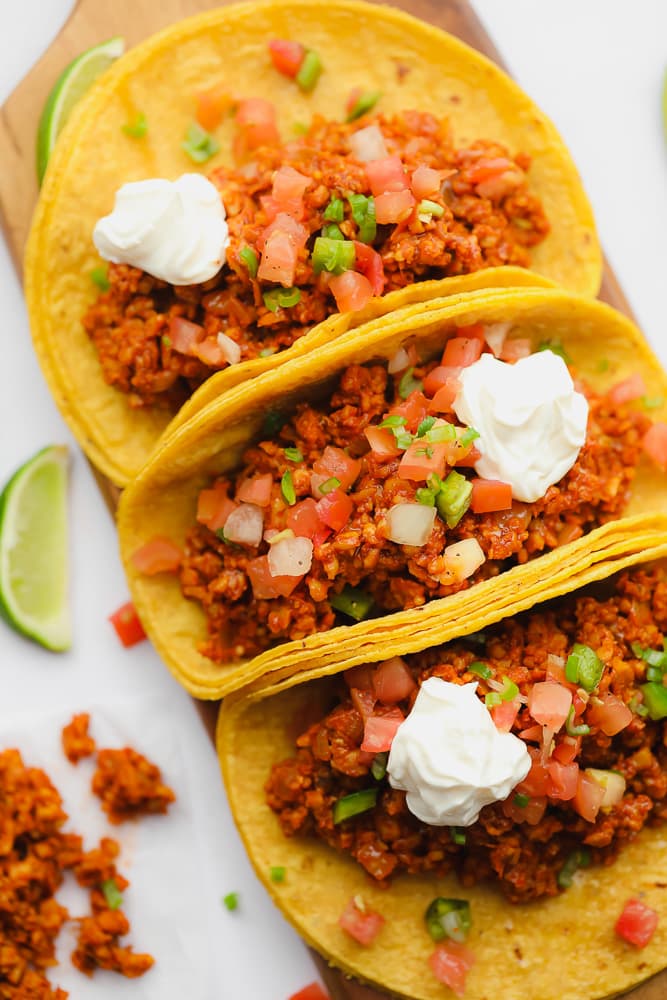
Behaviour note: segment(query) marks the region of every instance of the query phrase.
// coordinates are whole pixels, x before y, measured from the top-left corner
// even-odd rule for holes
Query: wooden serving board
[[[232,0],[115,0],[105,3],[98,0],[77,0],[71,16],[49,48],[0,109],[0,219],[17,271],[21,276],[23,256],[33,208],[38,194],[34,165],[36,127],[43,105],[59,73],[76,56],[91,46],[117,35],[123,36],[128,48],[173,22],[215,7],[223,6]],[[501,65],[502,59],[467,0],[391,0],[394,5],[457,36]],[[386,1000],[386,994],[348,979],[327,964],[319,955],[313,955],[333,1000]],[[610,267],[606,263],[600,298],[630,316],[630,307]],[[626,1000],[665,1000],[667,996],[667,971],[625,995]],[[113,513],[118,500],[118,490],[95,472],[102,493]],[[201,716],[211,736],[217,711],[217,704],[199,703]],[[494,989],[495,1000],[513,1000]]]

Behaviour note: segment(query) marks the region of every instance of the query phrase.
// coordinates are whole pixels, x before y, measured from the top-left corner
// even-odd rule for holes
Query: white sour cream
[[[393,788],[406,791],[407,808],[421,821],[434,826],[471,826],[485,805],[507,798],[514,787],[525,778],[532,764],[525,743],[512,734],[498,731],[487,708],[476,694],[477,683],[458,685],[433,677],[423,682],[409,716],[398,728],[392,744],[387,766],[389,781]]]
[[[190,285],[202,283],[215,276],[224,262],[229,236],[225,210],[219,192],[211,182],[199,174],[184,174],[175,181],[151,179],[125,184],[117,191],[113,211],[98,221],[93,232],[93,241],[103,259],[140,268],[155,277],[176,285]]]
[[[474,467],[480,477],[511,483],[513,498],[531,503],[543,497],[549,486],[557,482],[572,468],[586,439],[588,404],[586,398],[574,389],[573,381],[562,358],[548,350],[535,353],[512,364],[504,363],[485,353],[478,361],[463,369],[459,377],[461,388],[454,403],[454,410],[461,423],[474,427],[481,436],[475,443],[482,455]]]

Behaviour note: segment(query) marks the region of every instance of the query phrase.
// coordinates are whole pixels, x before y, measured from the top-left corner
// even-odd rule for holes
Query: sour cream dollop
[[[140,268],[155,277],[176,285],[190,285],[202,283],[215,276],[224,262],[229,235],[225,209],[219,192],[211,182],[199,174],[184,174],[174,182],[164,179],[151,179],[124,184],[116,193],[113,211],[98,221],[93,231],[93,241],[103,259]]]
[[[393,788],[406,791],[407,808],[421,821],[434,826],[471,826],[485,805],[507,798],[514,787],[525,778],[531,766],[531,760],[524,742],[510,733],[499,733],[488,710],[476,694],[477,683],[458,685],[433,677],[423,682],[409,716],[398,728],[392,744],[387,766],[389,781]]]
[[[511,483],[513,497],[519,501],[533,502],[543,497],[549,486],[557,482],[572,468],[585,441],[588,415],[587,399],[577,391],[563,359],[549,350],[535,353],[512,364],[501,362],[489,354],[482,355],[478,361],[463,369],[459,377],[461,388],[452,407],[462,423],[473,427],[481,434],[476,444],[482,455],[474,467],[480,477]]]

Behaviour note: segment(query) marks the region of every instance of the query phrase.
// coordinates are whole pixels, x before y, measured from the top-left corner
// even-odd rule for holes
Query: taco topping
[[[638,948],[646,947],[652,938],[658,925],[658,913],[636,897],[627,901],[622,912],[617,921],[615,927],[616,933],[629,943]]]
[[[330,711],[296,739],[296,756],[273,765],[266,787],[267,803],[276,812],[285,835],[314,835],[355,858],[370,876],[383,883],[398,872],[445,874],[455,870],[464,885],[494,879],[513,903],[559,894],[570,886],[578,870],[592,863],[609,864],[645,824],[665,821],[667,793],[666,709],[659,717],[642,713],[644,691],[649,664],[636,650],[650,651],[661,664],[661,680],[667,677],[667,575],[661,570],[635,569],[620,576],[611,596],[573,595],[453,643],[374,666],[354,668],[334,681]],[[436,681],[472,692],[498,729],[525,743],[530,768],[503,801],[486,804],[475,821],[463,830],[426,823],[411,812],[405,792],[392,786],[390,777],[393,748],[410,720],[424,688]],[[374,767],[380,755],[364,748],[366,737],[376,724],[399,714],[408,720],[393,733],[387,773]],[[335,811],[340,802],[376,789],[375,801],[336,824]],[[477,747],[477,723],[469,722],[468,745]],[[421,776],[423,757],[415,753],[410,768]],[[574,737],[567,729],[568,717],[583,731]],[[594,656],[604,668],[589,671]],[[576,681],[573,677],[572,656],[579,667]],[[393,684],[385,686],[388,663]]]
[[[98,352],[106,382],[130,394],[132,405],[179,405],[206,377],[235,360],[218,346],[219,333],[236,343],[241,361],[284,349],[333,312],[360,309],[370,298],[417,282],[507,264],[530,267],[530,249],[544,239],[550,229],[541,205],[527,185],[528,156],[512,156],[499,144],[479,140],[457,150],[446,121],[415,111],[344,124],[315,117],[307,133],[281,146],[273,104],[260,98],[237,101],[235,150],[240,166],[213,170],[206,194],[184,209],[181,201],[168,181],[144,181],[122,187],[114,213],[97,224],[96,242],[103,257],[116,262],[109,267],[109,287],[88,310],[83,323]],[[174,337],[174,321],[187,321],[191,337]],[[143,224],[128,217],[130,199]],[[158,225],[159,247],[146,226]]]
[[[569,399],[581,418],[588,404],[588,434],[571,468],[554,484],[544,462],[555,452],[563,464],[566,438],[555,402],[541,442],[532,437],[537,418],[531,404],[521,411],[520,400],[513,400],[517,436],[523,434],[522,413],[533,451],[522,455],[508,449],[512,475],[521,467],[526,481],[552,482],[532,505],[512,499],[512,483],[483,479],[472,471],[486,458],[487,442],[499,455],[498,442],[505,440],[488,420],[483,437],[475,428],[458,423],[452,413],[459,389],[449,390],[452,378],[458,384],[466,359],[473,367],[485,358],[485,328],[477,328],[476,337],[458,335],[448,340],[443,359],[421,364],[413,348],[401,349],[388,365],[349,366],[328,399],[315,403],[300,403],[290,415],[268,413],[260,441],[245,451],[235,478],[217,478],[198,495],[197,525],[188,535],[179,577],[184,595],[201,603],[209,619],[210,638],[201,651],[216,661],[248,657],[278,641],[299,638],[334,626],[337,612],[357,622],[375,614],[421,606],[574,539],[624,512],[649,419],[628,405],[616,406],[582,386],[582,394],[566,389],[558,398]],[[538,355],[544,367],[563,366],[563,360],[547,351]],[[507,338],[502,349],[503,357],[515,341]],[[473,354],[467,343],[472,339],[478,344]],[[543,384],[544,399],[553,391]],[[571,383],[569,373],[555,374]]]

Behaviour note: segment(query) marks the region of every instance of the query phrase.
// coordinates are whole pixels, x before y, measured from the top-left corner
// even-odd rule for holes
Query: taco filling
[[[233,363],[280,352],[333,313],[360,309],[373,297],[422,281],[502,265],[530,266],[530,248],[543,241],[550,228],[541,204],[527,183],[530,157],[482,139],[459,149],[446,120],[415,110],[392,116],[367,114],[347,124],[315,116],[306,133],[282,145],[278,134],[275,107],[266,99],[252,98],[237,103],[235,152],[240,166],[212,170],[210,180],[187,174],[177,182],[145,181],[125,185],[118,193],[114,212],[98,222],[94,239],[103,257],[116,262],[96,277],[103,290],[82,321],[96,349],[106,382],[127,394],[131,406],[179,405],[213,372]],[[195,180],[202,196],[186,202],[183,190],[168,205],[170,186],[185,185]],[[217,251],[201,244],[208,225]],[[204,161],[211,154],[197,147],[189,152]],[[202,255],[209,270],[190,265]]]
[[[644,826],[667,819],[667,753],[665,746],[667,707],[667,577],[662,570],[636,569],[621,575],[608,595],[571,596],[448,645],[371,666],[356,667],[335,680],[329,712],[300,733],[293,756],[272,766],[265,796],[286,835],[310,835],[353,857],[375,881],[386,883],[398,873],[456,873],[464,886],[493,880],[511,902],[520,903],[555,895],[569,887],[579,866],[610,863]],[[459,720],[440,724],[455,709]]]
[[[461,328],[447,342],[442,359],[420,364],[412,348],[401,348],[389,362],[347,366],[327,398],[298,404],[292,412],[268,413],[260,440],[246,449],[236,475],[217,478],[198,494],[197,523],[188,533],[179,575],[183,595],[201,604],[208,618],[209,637],[200,650],[217,662],[248,657],[280,641],[293,640],[346,623],[424,605],[576,539],[624,512],[642,449],[662,461],[653,446],[667,428],[627,402],[644,392],[642,380],[633,376],[601,396],[576,382],[556,346],[530,354],[530,340],[506,338],[509,324]],[[163,539],[155,538],[134,553],[133,564],[144,573],[161,572]]]

